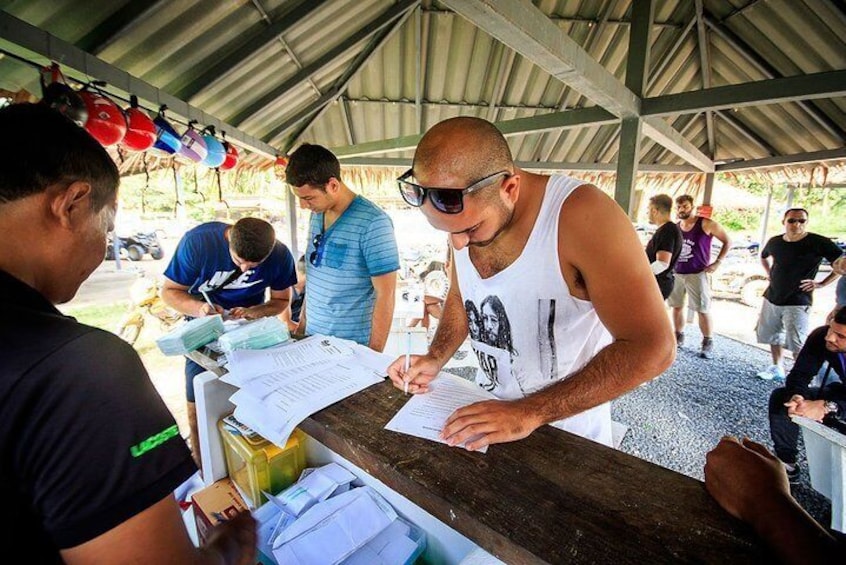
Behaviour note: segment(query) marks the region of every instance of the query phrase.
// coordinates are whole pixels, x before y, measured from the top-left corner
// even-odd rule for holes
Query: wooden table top
[[[300,429],[507,563],[757,563],[773,560],[750,528],[726,514],[706,492],[703,482],[547,425],[520,441],[492,446],[484,455],[383,429],[409,398],[386,380],[316,413],[301,423]],[[213,364],[207,356],[195,352],[191,357],[210,369]]]

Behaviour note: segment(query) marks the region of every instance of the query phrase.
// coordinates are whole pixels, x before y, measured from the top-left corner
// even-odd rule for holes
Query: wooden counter
[[[491,446],[484,455],[385,430],[384,426],[409,398],[386,380],[312,415],[298,426],[313,438],[507,563],[743,563],[772,561],[749,528],[730,517],[711,498],[700,481],[546,425],[522,441]],[[206,357],[204,366],[213,366]]]

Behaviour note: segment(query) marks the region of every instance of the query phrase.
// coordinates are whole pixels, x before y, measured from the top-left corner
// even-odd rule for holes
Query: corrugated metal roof
[[[305,0],[178,0],[153,2],[56,0],[0,1],[0,9],[107,62],[285,152],[304,140],[335,148],[413,135],[450,116],[473,115],[499,122],[596,105],[442,4],[429,0]],[[842,3],[823,0],[702,0],[703,19],[696,20],[696,2],[688,0],[655,0],[647,98],[762,80],[846,70],[846,16]],[[828,98],[713,111],[714,160],[721,161],[749,160],[845,148],[846,142],[846,97]],[[624,81],[628,53],[631,4],[629,0],[541,0],[533,4],[619,80]],[[509,136],[516,161],[548,164],[611,164],[617,160],[619,126],[611,123]],[[13,58],[0,58],[0,89],[14,92],[23,88],[39,94],[35,70]],[[703,152],[710,154],[706,113],[669,116],[666,121]],[[684,165],[683,159],[647,138],[643,140],[640,159],[643,164]],[[411,157],[410,149],[376,154],[371,157]],[[697,25],[703,26],[706,43],[703,57]]]

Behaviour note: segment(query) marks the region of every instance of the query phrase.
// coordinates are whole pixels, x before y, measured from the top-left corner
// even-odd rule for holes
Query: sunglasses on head
[[[806,223],[806,219],[793,218],[789,218],[785,221],[790,224],[794,224],[797,223],[802,224]]]
[[[322,232],[315,235],[312,242],[314,249],[310,255],[309,258],[310,263],[315,267],[319,267],[321,263],[323,254],[323,238],[324,234]]]
[[[457,214],[463,211],[464,207],[463,202],[464,196],[493,185],[501,178],[508,178],[512,173],[501,171],[487,176],[473,183],[464,189],[452,188],[425,187],[414,182],[413,171],[410,169],[397,179],[399,190],[405,202],[414,207],[421,207],[428,196],[433,207],[440,212],[447,214]]]

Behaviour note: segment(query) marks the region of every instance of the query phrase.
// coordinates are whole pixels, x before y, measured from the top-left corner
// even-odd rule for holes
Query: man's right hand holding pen
[[[429,392],[428,385],[438,374],[442,365],[435,359],[427,355],[409,355],[408,371],[406,368],[406,356],[404,355],[395,360],[388,368],[388,375],[395,387],[401,390],[406,390],[410,393],[417,394]]]

